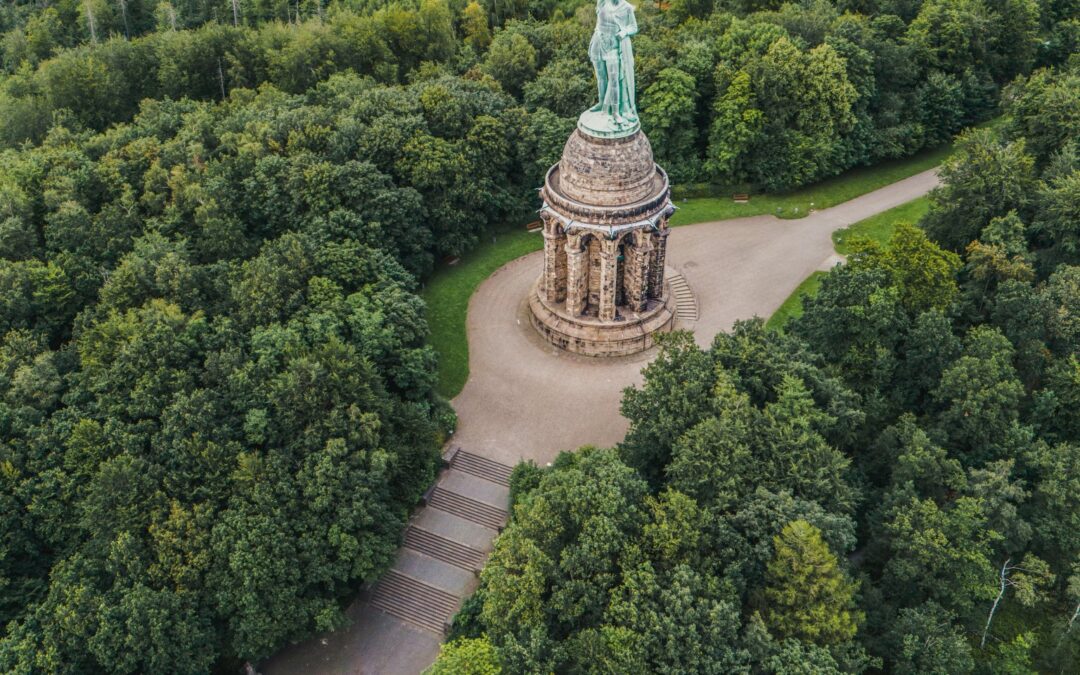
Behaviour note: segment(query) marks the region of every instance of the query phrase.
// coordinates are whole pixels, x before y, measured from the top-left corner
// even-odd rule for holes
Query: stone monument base
[[[631,136],[639,131],[641,127],[639,120],[635,118],[629,119],[617,120],[609,114],[590,110],[580,114],[577,127],[588,135],[598,138],[619,138]]]
[[[613,322],[603,322],[592,316],[572,316],[566,312],[564,303],[551,304],[544,300],[538,291],[540,280],[531,289],[529,300],[532,324],[545,339],[564,350],[582,355],[602,357],[631,355],[646,350],[654,344],[654,335],[658,332],[666,332],[673,329],[675,318],[674,295],[665,287],[664,298],[651,301],[644,312],[627,312],[625,307],[617,308],[621,319]]]

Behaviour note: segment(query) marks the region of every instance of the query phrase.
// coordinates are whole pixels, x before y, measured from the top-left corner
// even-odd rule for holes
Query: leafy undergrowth
[[[1068,615],[1073,606],[1067,603],[1057,608],[1057,612],[1048,612],[1045,607],[1033,608],[1024,607],[1012,597],[1007,597],[995,615],[985,648],[979,648],[982,625],[972,631],[970,638],[976,663],[988,668],[994,661],[1001,661],[1003,653],[1009,653],[1017,672],[1032,671],[1043,673],[1064,673],[1073,672],[1080,656],[1080,624],[1067,633],[1060,617]]]

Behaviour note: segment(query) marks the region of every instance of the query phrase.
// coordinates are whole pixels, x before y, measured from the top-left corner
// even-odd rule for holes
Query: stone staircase
[[[462,600],[475,590],[478,575],[489,555],[493,539],[508,520],[509,478],[513,468],[479,455],[455,448],[444,456],[444,471],[423,499],[424,506],[415,513],[405,532],[403,545],[393,566],[370,590],[367,600],[370,606],[411,626],[443,636]]]
[[[507,511],[464,495],[437,486],[429,499],[428,505],[497,531],[504,525],[508,517]]]
[[[483,551],[476,550],[453,540],[415,526],[411,526],[405,531],[404,546],[425,555],[472,572],[477,572],[482,568],[487,556]]]
[[[690,288],[683,275],[676,273],[667,275],[667,281],[676,301],[676,315],[679,320],[685,322],[694,322],[698,320],[699,316],[697,302]]]
[[[400,619],[407,621],[432,632],[443,633],[447,622],[456,611],[460,600],[458,596],[420,580],[391,569],[380,580],[370,598],[371,605]]]
[[[513,468],[478,455],[461,450],[458,450],[453,456],[450,462],[450,468],[486,479],[504,486],[509,487],[509,479]]]

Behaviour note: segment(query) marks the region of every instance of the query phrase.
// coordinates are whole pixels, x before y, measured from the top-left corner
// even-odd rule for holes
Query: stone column
[[[571,316],[578,316],[584,311],[587,294],[587,271],[588,260],[587,251],[582,250],[579,237],[575,237],[569,240],[565,246],[567,255],[567,277],[566,310]]]
[[[601,321],[613,321],[615,317],[615,307],[617,263],[617,242],[605,238],[601,241],[600,260],[600,299],[598,317]]]
[[[648,294],[649,298],[656,299],[663,299],[664,277],[664,272],[666,253],[666,242],[670,231],[665,227],[655,235],[655,245],[650,263],[649,289]]]
[[[626,277],[626,292],[627,304],[632,310],[640,312],[646,310],[650,277],[650,263],[652,255],[651,236],[644,232],[639,232],[635,235],[638,243],[631,248],[627,248]]]
[[[550,303],[559,303],[565,301],[567,294],[567,278],[566,237],[557,222],[546,223],[543,234],[544,238],[544,263],[543,290],[545,299]]]

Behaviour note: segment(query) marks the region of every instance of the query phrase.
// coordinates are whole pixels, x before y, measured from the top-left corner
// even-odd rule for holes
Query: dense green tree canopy
[[[476,607],[459,614],[458,632],[491,642],[502,672],[571,672],[930,673],[1069,672],[1079,660],[1080,506],[1075,498],[1080,458],[1077,257],[1066,245],[1070,230],[1031,226],[1040,215],[1071,224],[1076,199],[1060,190],[1062,176],[1071,176],[1071,137],[1055,134],[1058,110],[1035,111],[1030,105],[1075,76],[1066,69],[1041,73],[1011,85],[1019,119],[963,137],[922,226],[900,225],[887,245],[862,245],[848,263],[833,270],[785,333],[767,332],[760,321],[740,323],[702,350],[688,333],[666,336],[641,385],[624,392],[622,410],[631,427],[615,451],[588,449],[562,456],[548,469],[525,465],[517,471],[514,514],[483,577]],[[1021,129],[1040,129],[1049,147],[1030,157]],[[944,15],[986,11],[987,4],[935,8]]]
[[[458,1],[55,0],[5,3],[0,10],[0,505],[14,516],[0,521],[0,669],[17,673],[221,671],[344,621],[342,603],[387,567],[408,513],[431,478],[454,413],[433,393],[435,362],[417,289],[440,258],[469,252],[492,228],[527,217],[539,185],[594,90],[585,57],[594,8],[582,0]],[[1080,249],[1075,51],[1080,39],[1073,3],[1020,0],[679,3],[640,6],[638,100],[658,158],[676,179],[783,190],[937,144],[1003,108],[1004,124],[963,135],[922,229],[900,228],[890,247],[864,250],[834,273],[786,336],[745,321],[704,349],[675,334],[622,404],[631,429],[617,449],[590,450],[522,475],[516,512],[463,622],[471,639],[447,649],[446,664],[468,660],[477,670],[651,672],[857,672],[882,667],[914,672],[936,659],[953,671],[1029,666],[1058,672],[1077,659],[1077,632],[1060,634],[1075,601],[1080,381]],[[1042,561],[1046,589],[1003,595],[1002,618],[987,622],[996,577],[1012,561]],[[789,600],[800,579],[822,590],[805,608]],[[990,646],[970,650],[961,637],[986,625]],[[918,643],[933,622],[950,624],[935,644]],[[1029,626],[1025,612],[1053,618]]]
[[[736,2],[646,5],[638,8],[642,31],[637,40],[639,104],[659,157],[677,180],[752,184],[770,189],[795,187],[879,159],[904,156],[944,141],[965,125],[992,114],[1000,88],[1038,65],[1063,61],[1080,34],[1067,7],[1043,10],[1034,0],[869,2],[823,2],[812,3]],[[143,99],[222,100],[235,90],[270,84],[287,93],[304,94],[339,73],[354,73],[384,83],[412,83],[438,69],[475,81],[489,79],[532,111],[547,109],[570,121],[592,100],[594,89],[586,58],[592,10],[583,0],[466,3],[441,0],[394,2],[239,0],[125,0],[117,5],[98,0],[58,0],[44,4],[12,3],[0,10],[0,145],[16,148],[26,138],[39,143],[55,123],[100,130],[135,116]],[[1023,99],[1026,107],[1061,106],[1070,89],[1067,82],[1048,100]],[[1042,149],[1043,139],[1032,129],[1031,140]]]
[[[238,94],[222,105],[184,101],[148,102],[133,122],[99,134],[56,127],[41,146],[5,153],[4,191],[13,197],[5,215],[2,395],[3,504],[24,518],[5,519],[0,571],[5,587],[0,663],[13,672],[142,672],[168,670],[178,662],[198,673],[236,658],[255,660],[315,630],[342,624],[341,607],[362,581],[375,579],[390,562],[407,514],[434,474],[439,438],[453,425],[452,412],[433,393],[435,366],[415,277],[430,269],[435,252],[469,247],[484,206],[466,200],[460,166],[477,181],[492,180],[491,216],[503,209],[500,175],[516,163],[512,140],[528,114],[486,86],[438,76],[412,88],[386,88],[350,75],[332,78],[306,98],[269,88]],[[410,155],[413,147],[438,147],[439,153]],[[385,146],[396,132],[404,143]]]
[[[860,620],[859,614],[853,611],[853,599],[857,586],[844,578],[836,557],[822,540],[820,531],[804,520],[795,520],[786,525],[774,539],[775,557],[769,564],[764,595],[767,603],[765,617],[770,629],[779,636],[797,638],[811,643],[825,645],[844,642],[855,636]]]

